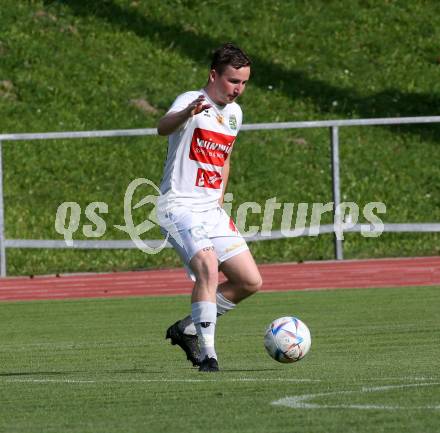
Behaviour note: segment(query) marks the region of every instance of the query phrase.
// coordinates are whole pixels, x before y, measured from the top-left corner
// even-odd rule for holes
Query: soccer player
[[[222,206],[230,169],[230,154],[242,122],[242,110],[235,101],[244,91],[250,75],[251,61],[241,49],[228,42],[214,52],[207,83],[204,88],[179,95],[158,125],[158,134],[168,136],[168,153],[160,189],[161,193],[158,202],[158,218],[163,232],[181,257],[189,274],[195,282],[191,298],[191,314],[169,327],[165,336],[174,345],[179,345],[185,352],[189,360],[203,372],[219,371],[214,339],[217,317],[231,310],[241,301],[261,288],[262,281],[259,271],[245,241]],[[219,284],[219,270],[225,275],[226,281]]]

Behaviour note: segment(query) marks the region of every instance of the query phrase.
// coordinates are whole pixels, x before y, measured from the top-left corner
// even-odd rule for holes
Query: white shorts
[[[189,275],[191,279],[196,280],[189,266],[190,261],[198,251],[208,247],[213,247],[218,259],[219,264],[238,254],[248,249],[246,242],[237,229],[233,221],[223,209],[219,207],[211,210],[200,212],[196,212],[184,207],[178,207],[165,212],[163,216],[158,218],[162,232],[178,253],[182,259]]]

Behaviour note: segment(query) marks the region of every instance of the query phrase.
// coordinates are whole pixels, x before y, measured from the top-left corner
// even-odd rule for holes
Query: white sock
[[[201,354],[202,361],[207,356],[210,358],[217,358],[214,345],[215,335],[215,330],[217,315],[217,307],[215,303],[204,301],[196,302],[191,305],[192,309],[192,317],[197,333]]]
[[[216,295],[217,309],[217,317],[222,315],[235,308],[237,305],[227,299],[218,291]],[[191,315],[188,315],[179,322],[178,327],[184,334],[189,335],[198,335],[193,321]]]

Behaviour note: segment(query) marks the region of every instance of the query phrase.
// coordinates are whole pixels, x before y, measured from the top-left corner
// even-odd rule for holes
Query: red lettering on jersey
[[[236,136],[228,135],[199,128],[195,128],[191,143],[191,147],[189,155],[190,159],[200,162],[209,164],[220,167],[223,167],[228,154],[232,151],[232,147],[235,140]]]
[[[221,173],[214,171],[210,171],[198,168],[195,186],[207,188],[220,189],[222,185],[222,177]]]

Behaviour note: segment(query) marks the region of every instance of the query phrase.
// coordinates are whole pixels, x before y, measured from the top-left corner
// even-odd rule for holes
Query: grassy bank
[[[251,82],[241,101],[247,123],[348,118],[436,115],[440,107],[439,61],[440,5],[433,1],[305,2],[253,2],[252,7],[243,1],[192,4],[184,1],[45,1],[19,2],[4,0],[0,14],[0,131],[5,132],[31,132],[154,127],[178,93],[204,85],[211,51],[226,39],[235,41],[248,51],[254,62]],[[123,196],[130,181],[143,176],[159,183],[166,150],[165,139],[145,138],[4,143],[4,178],[7,238],[63,239],[54,229],[56,211],[61,202],[76,201],[83,211],[91,201],[107,202],[105,239],[128,239],[114,224],[123,224]],[[372,200],[386,203],[385,222],[434,222],[440,219],[440,201],[436,186],[440,178],[438,165],[440,130],[436,125],[354,128],[341,130],[341,183],[343,200],[357,202],[360,208]],[[329,138],[327,129],[272,132],[242,132],[232,157],[231,191],[234,195],[233,213],[244,200],[261,204],[275,196],[278,202],[331,202]],[[8,250],[9,274],[34,274],[76,271],[126,269],[178,265],[178,259],[169,250],[151,257],[136,251],[83,252],[79,251]],[[365,239],[356,233],[345,237],[346,258],[438,254],[439,236],[431,234],[385,234],[376,239]],[[332,237],[328,236],[264,242],[251,246],[258,261],[289,261],[332,258]],[[83,239],[82,226],[89,223],[83,215],[74,239]],[[263,215],[250,215],[248,223],[261,225]],[[147,234],[153,239],[161,236],[156,228]],[[275,213],[275,229],[279,228],[281,212]],[[135,216],[143,222],[142,209]]]

